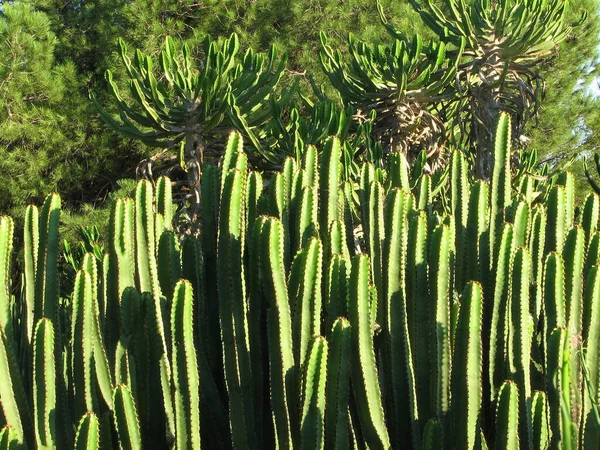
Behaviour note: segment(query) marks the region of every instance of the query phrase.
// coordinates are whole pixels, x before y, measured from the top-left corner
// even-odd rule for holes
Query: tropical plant
[[[157,79],[152,58],[138,50],[131,62],[124,41],[119,40],[121,57],[129,78],[130,101],[123,98],[110,70],[106,71],[106,78],[117,107],[119,119],[115,118],[101,106],[95,96],[91,94],[101,116],[109,126],[126,136],[162,150],[138,166],[138,177],[151,179],[158,174],[168,175],[180,169],[186,172],[184,204],[188,203],[187,216],[192,223],[197,221],[200,197],[199,186],[204,158],[218,159],[222,154],[222,141],[232,129],[240,130],[262,157],[271,162],[278,162],[277,156],[264,147],[257,135],[257,131],[270,117],[268,103],[283,72],[286,58],[279,58],[273,45],[268,54],[256,53],[249,49],[238,61],[239,41],[235,33],[227,39],[215,43],[208,36],[202,45],[203,58],[200,62],[193,58],[189,47],[183,43],[181,55],[177,55],[174,41],[168,37],[160,54],[161,75]]]
[[[341,191],[341,142],[331,137],[319,153],[309,145],[300,163],[289,157],[264,191],[262,175],[249,169],[240,134],[231,134],[220,167],[206,163],[202,177],[202,236],[178,238],[172,231],[171,184],[162,177],[154,190],[149,180],[138,182],[135,199],[120,199],[113,206],[107,252],[100,265],[90,253],[83,258],[71,297],[59,299],[57,278],[59,197],[50,195],[41,211],[32,206],[27,209],[24,239],[25,270],[21,295],[11,288],[12,219],[0,217],[0,402],[2,406],[0,441],[3,445],[92,449],[111,444],[126,448],[365,448],[532,448],[597,449],[600,438],[596,397],[600,380],[598,357],[600,341],[600,199],[590,194],[580,215],[575,218],[572,175],[562,174],[553,184],[526,174],[515,188],[510,181],[510,117],[502,115],[496,132],[492,183],[471,180],[467,160],[461,152],[451,154],[449,190],[431,191],[431,176],[424,174],[412,190],[405,155],[392,152],[384,169],[364,162],[358,192],[361,217],[352,217]]]
[[[392,46],[372,45],[356,40],[351,33],[348,38],[348,51],[351,63],[345,63],[341,53],[328,46],[325,34],[321,33],[322,50],[320,54],[322,67],[334,86],[339,92],[343,102],[356,108],[358,117],[364,120],[375,112],[373,128],[374,139],[382,145],[385,154],[398,151],[403,152],[411,163],[423,149],[426,153],[430,171],[442,166],[449,152],[446,146],[447,136],[452,131],[446,129],[447,122],[452,116],[450,109],[458,93],[453,86],[460,54],[452,63],[446,56],[446,44],[432,41],[425,47],[418,33],[411,39],[398,32]]]
[[[526,139],[523,134],[525,124],[537,114],[544,88],[544,82],[539,73],[541,61],[553,54],[557,47],[571,33],[571,27],[566,24],[566,13],[569,2],[561,0],[474,0],[472,4],[462,0],[450,0],[446,5],[447,15],[431,0],[409,0],[428,27],[445,43],[456,48],[464,48],[461,58],[456,89],[463,92],[466,100],[453,119],[463,127],[463,145],[471,146],[477,155],[477,174],[487,180],[491,176],[493,159],[491,152],[494,126],[501,112],[509,112],[513,122],[513,139],[516,144]],[[401,34],[386,22],[382,14],[382,19],[393,36]]]

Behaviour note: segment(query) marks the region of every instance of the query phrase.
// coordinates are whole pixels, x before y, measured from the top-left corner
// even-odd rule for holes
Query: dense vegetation
[[[281,85],[288,85],[299,76],[305,94],[311,96],[309,79],[313,78],[333,100],[338,100],[319,64],[319,31],[326,31],[330,47],[345,51],[348,32],[368,42],[390,43],[390,37],[381,23],[374,3],[366,1],[346,2],[332,0],[283,2],[278,0],[247,2],[224,0],[198,3],[112,0],[100,2],[62,2],[50,0],[32,0],[19,3],[3,2],[1,20],[3,63],[1,70],[0,121],[0,170],[5,181],[0,187],[0,211],[18,213],[27,202],[40,202],[49,191],[60,191],[67,206],[81,208],[85,204],[100,205],[121,178],[135,178],[134,169],[138,161],[152,154],[152,150],[135,140],[116,134],[101,121],[88,96],[91,88],[103,105],[109,106],[105,71],[111,68],[117,80],[124,80],[124,68],[119,59],[118,37],[132,49],[138,48],[151,56],[162,50],[166,35],[185,41],[195,57],[199,57],[205,36],[226,37],[236,31],[243,52],[248,47],[265,52],[272,43],[289,56]],[[530,127],[526,134],[532,137],[531,148],[537,148],[543,158],[562,160],[583,150],[594,150],[597,108],[593,99],[584,96],[584,89],[575,89],[578,79],[593,75],[581,62],[594,60],[596,34],[595,5],[592,0],[570,1],[567,22],[574,22],[585,7],[592,16],[562,44],[559,56],[548,62],[543,74],[547,78],[548,88],[539,127]],[[409,34],[420,32],[426,40],[434,36],[407,2],[382,1],[384,13],[394,27]]]
[[[503,114],[496,132],[492,184],[472,179],[464,153],[451,154],[450,182],[437,189],[429,175],[411,171],[402,152],[391,153],[384,168],[361,163],[357,216],[344,195],[339,138],[328,138],[318,157],[317,148],[309,145],[300,163],[289,157],[264,191],[262,173],[250,170],[240,134],[231,134],[220,166],[205,164],[201,184],[201,235],[178,239],[171,226],[174,208],[170,181],[162,176],[154,188],[147,179],[138,183],[135,197],[116,201],[111,212],[109,245],[104,255],[84,254],[68,298],[59,297],[58,257],[60,197],[49,195],[42,209],[27,207],[24,235],[24,289],[11,301],[10,264],[14,224],[9,217],[0,218],[0,397],[5,427],[0,432],[1,445],[92,449],[119,446],[126,449],[155,448],[338,448],[576,449],[597,450],[600,440],[598,407],[600,324],[600,199],[594,193],[587,197],[583,211],[575,213],[573,176],[567,173],[550,180],[523,173],[512,187],[510,165],[510,118]]]
[[[577,24],[585,0],[572,4],[559,0],[411,0],[407,2],[186,2],[120,1],[63,3],[51,0],[1,3],[0,30],[6,63],[0,66],[0,171],[0,209],[18,217],[0,216],[0,448],[323,448],[596,449],[600,446],[600,196],[576,191],[580,174],[565,172],[559,163],[590,154],[594,149],[595,99],[582,93],[590,70],[567,71],[556,50],[577,49],[580,57],[590,56],[594,16]],[[536,125],[536,118],[563,113],[567,107],[578,128],[560,124]],[[560,85],[563,93],[546,101],[543,75]],[[84,220],[80,242],[73,244],[73,225]],[[39,200],[52,188],[41,209],[23,203]],[[558,147],[535,151],[542,138]]]

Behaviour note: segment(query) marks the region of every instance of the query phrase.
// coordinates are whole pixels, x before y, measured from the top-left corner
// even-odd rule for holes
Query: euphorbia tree
[[[566,23],[567,0],[476,0],[468,3],[464,0],[449,0],[445,2],[447,15],[430,0],[409,0],[428,27],[448,44],[458,46],[464,41],[466,46],[459,69],[459,82],[468,100],[456,116],[463,129],[464,143],[476,148],[478,176],[487,179],[491,173],[491,140],[494,125],[502,111],[508,112],[512,117],[514,139],[521,140],[525,123],[536,114],[544,87],[544,83],[537,70],[541,61],[551,55],[559,44],[569,35],[571,28]],[[398,33],[391,27],[387,25],[393,36]]]
[[[279,58],[273,45],[267,55],[249,50],[238,60],[239,43],[237,34],[233,35],[219,44],[206,37],[203,47],[203,61],[194,61],[187,45],[182,46],[181,54],[177,55],[174,41],[168,37],[160,56],[160,76],[156,76],[152,58],[138,50],[131,61],[124,43],[120,40],[121,56],[129,77],[130,98],[124,100],[110,70],[106,75],[110,90],[117,104],[119,120],[108,113],[92,95],[102,118],[113,128],[127,136],[163,150],[139,166],[143,177],[152,177],[152,165],[159,161],[163,164],[161,174],[167,174],[178,167],[187,173],[185,200],[189,201],[188,217],[193,222],[199,210],[200,195],[199,182],[204,157],[220,157],[221,142],[234,128],[243,133],[262,158],[274,162],[276,156],[262,145],[256,130],[271,118],[268,103],[284,70],[286,58]]]
[[[431,42],[425,47],[417,34],[412,40],[398,33],[392,46],[372,45],[358,41],[350,34],[348,41],[348,52],[351,60],[347,64],[339,51],[333,51],[327,44],[326,36],[321,34],[322,45],[321,58],[322,67],[341,96],[343,102],[356,108],[358,114],[368,118],[372,112],[376,113],[373,129],[375,138],[381,142],[385,153],[399,151],[407,155],[409,160],[414,160],[421,151],[426,151],[430,165],[433,169],[443,158],[447,133],[445,117],[448,111],[441,105],[450,104],[457,94],[453,86],[458,64],[447,59],[445,43]]]

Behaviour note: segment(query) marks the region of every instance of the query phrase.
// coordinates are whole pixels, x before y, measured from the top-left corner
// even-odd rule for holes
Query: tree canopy
[[[117,179],[133,177],[136,164],[153,151],[140,142],[111,131],[100,119],[88,96],[90,89],[95,92],[99,101],[110,109],[110,90],[103,73],[110,68],[117,83],[127,79],[126,69],[120,62],[118,39],[152,57],[158,55],[167,35],[179,39],[189,47],[192,58],[202,59],[202,41],[209,35],[216,39],[237,32],[242,52],[251,47],[258,52],[266,52],[272,43],[289,55],[281,85],[289,85],[294,77],[300,76],[303,92],[310,96],[312,81],[334,100],[340,101],[319,64],[319,32],[326,32],[329,46],[346,52],[348,33],[352,32],[356,39],[374,43],[391,43],[391,38],[380,20],[375,2],[330,0],[293,1],[269,0],[254,2],[227,0],[201,2],[138,0],[124,1],[120,0],[68,2],[53,0],[32,0],[23,2],[3,2],[0,18],[2,63],[0,70],[1,107],[0,146],[0,169],[6,181],[0,187],[0,211],[7,211],[25,202],[38,201],[50,190],[59,190],[68,204],[75,205],[85,202],[96,202],[117,186]],[[595,4],[592,0],[575,0],[569,3],[568,23],[575,22],[582,9],[589,9],[589,20],[565,39],[557,55],[545,62],[542,72],[547,84],[546,96],[541,108],[539,125],[530,124],[525,132],[542,159],[559,162],[582,152],[596,150],[597,99],[585,94],[585,87],[595,72],[596,42],[598,35]],[[390,25],[408,35],[419,32],[426,40],[434,36],[408,2],[382,0],[381,7]]]

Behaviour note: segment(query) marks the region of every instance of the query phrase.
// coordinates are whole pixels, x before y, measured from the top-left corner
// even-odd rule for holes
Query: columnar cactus
[[[30,206],[24,229],[24,288],[21,295],[11,286],[12,219],[0,218],[0,421],[0,445],[44,448],[100,448],[113,441],[123,448],[364,448],[539,448],[598,449],[598,419],[600,300],[599,199],[589,196],[579,219],[573,213],[571,177],[565,175],[512,189],[508,169],[510,121],[504,116],[498,125],[493,183],[470,182],[464,154],[452,154],[448,186],[409,172],[404,154],[392,154],[383,168],[365,162],[357,192],[351,192],[338,172],[341,140],[328,140],[320,157],[316,147],[309,148],[300,162],[290,158],[272,177],[250,171],[239,134],[231,136],[221,167],[206,165],[202,181],[201,236],[177,236],[171,228],[170,185],[166,179],[139,182],[135,199],[117,200],[112,208],[108,251],[101,264],[91,253],[84,255],[70,297],[58,299],[57,276],[59,197],[49,196],[40,215]],[[360,214],[348,213],[347,198],[356,197]]]

